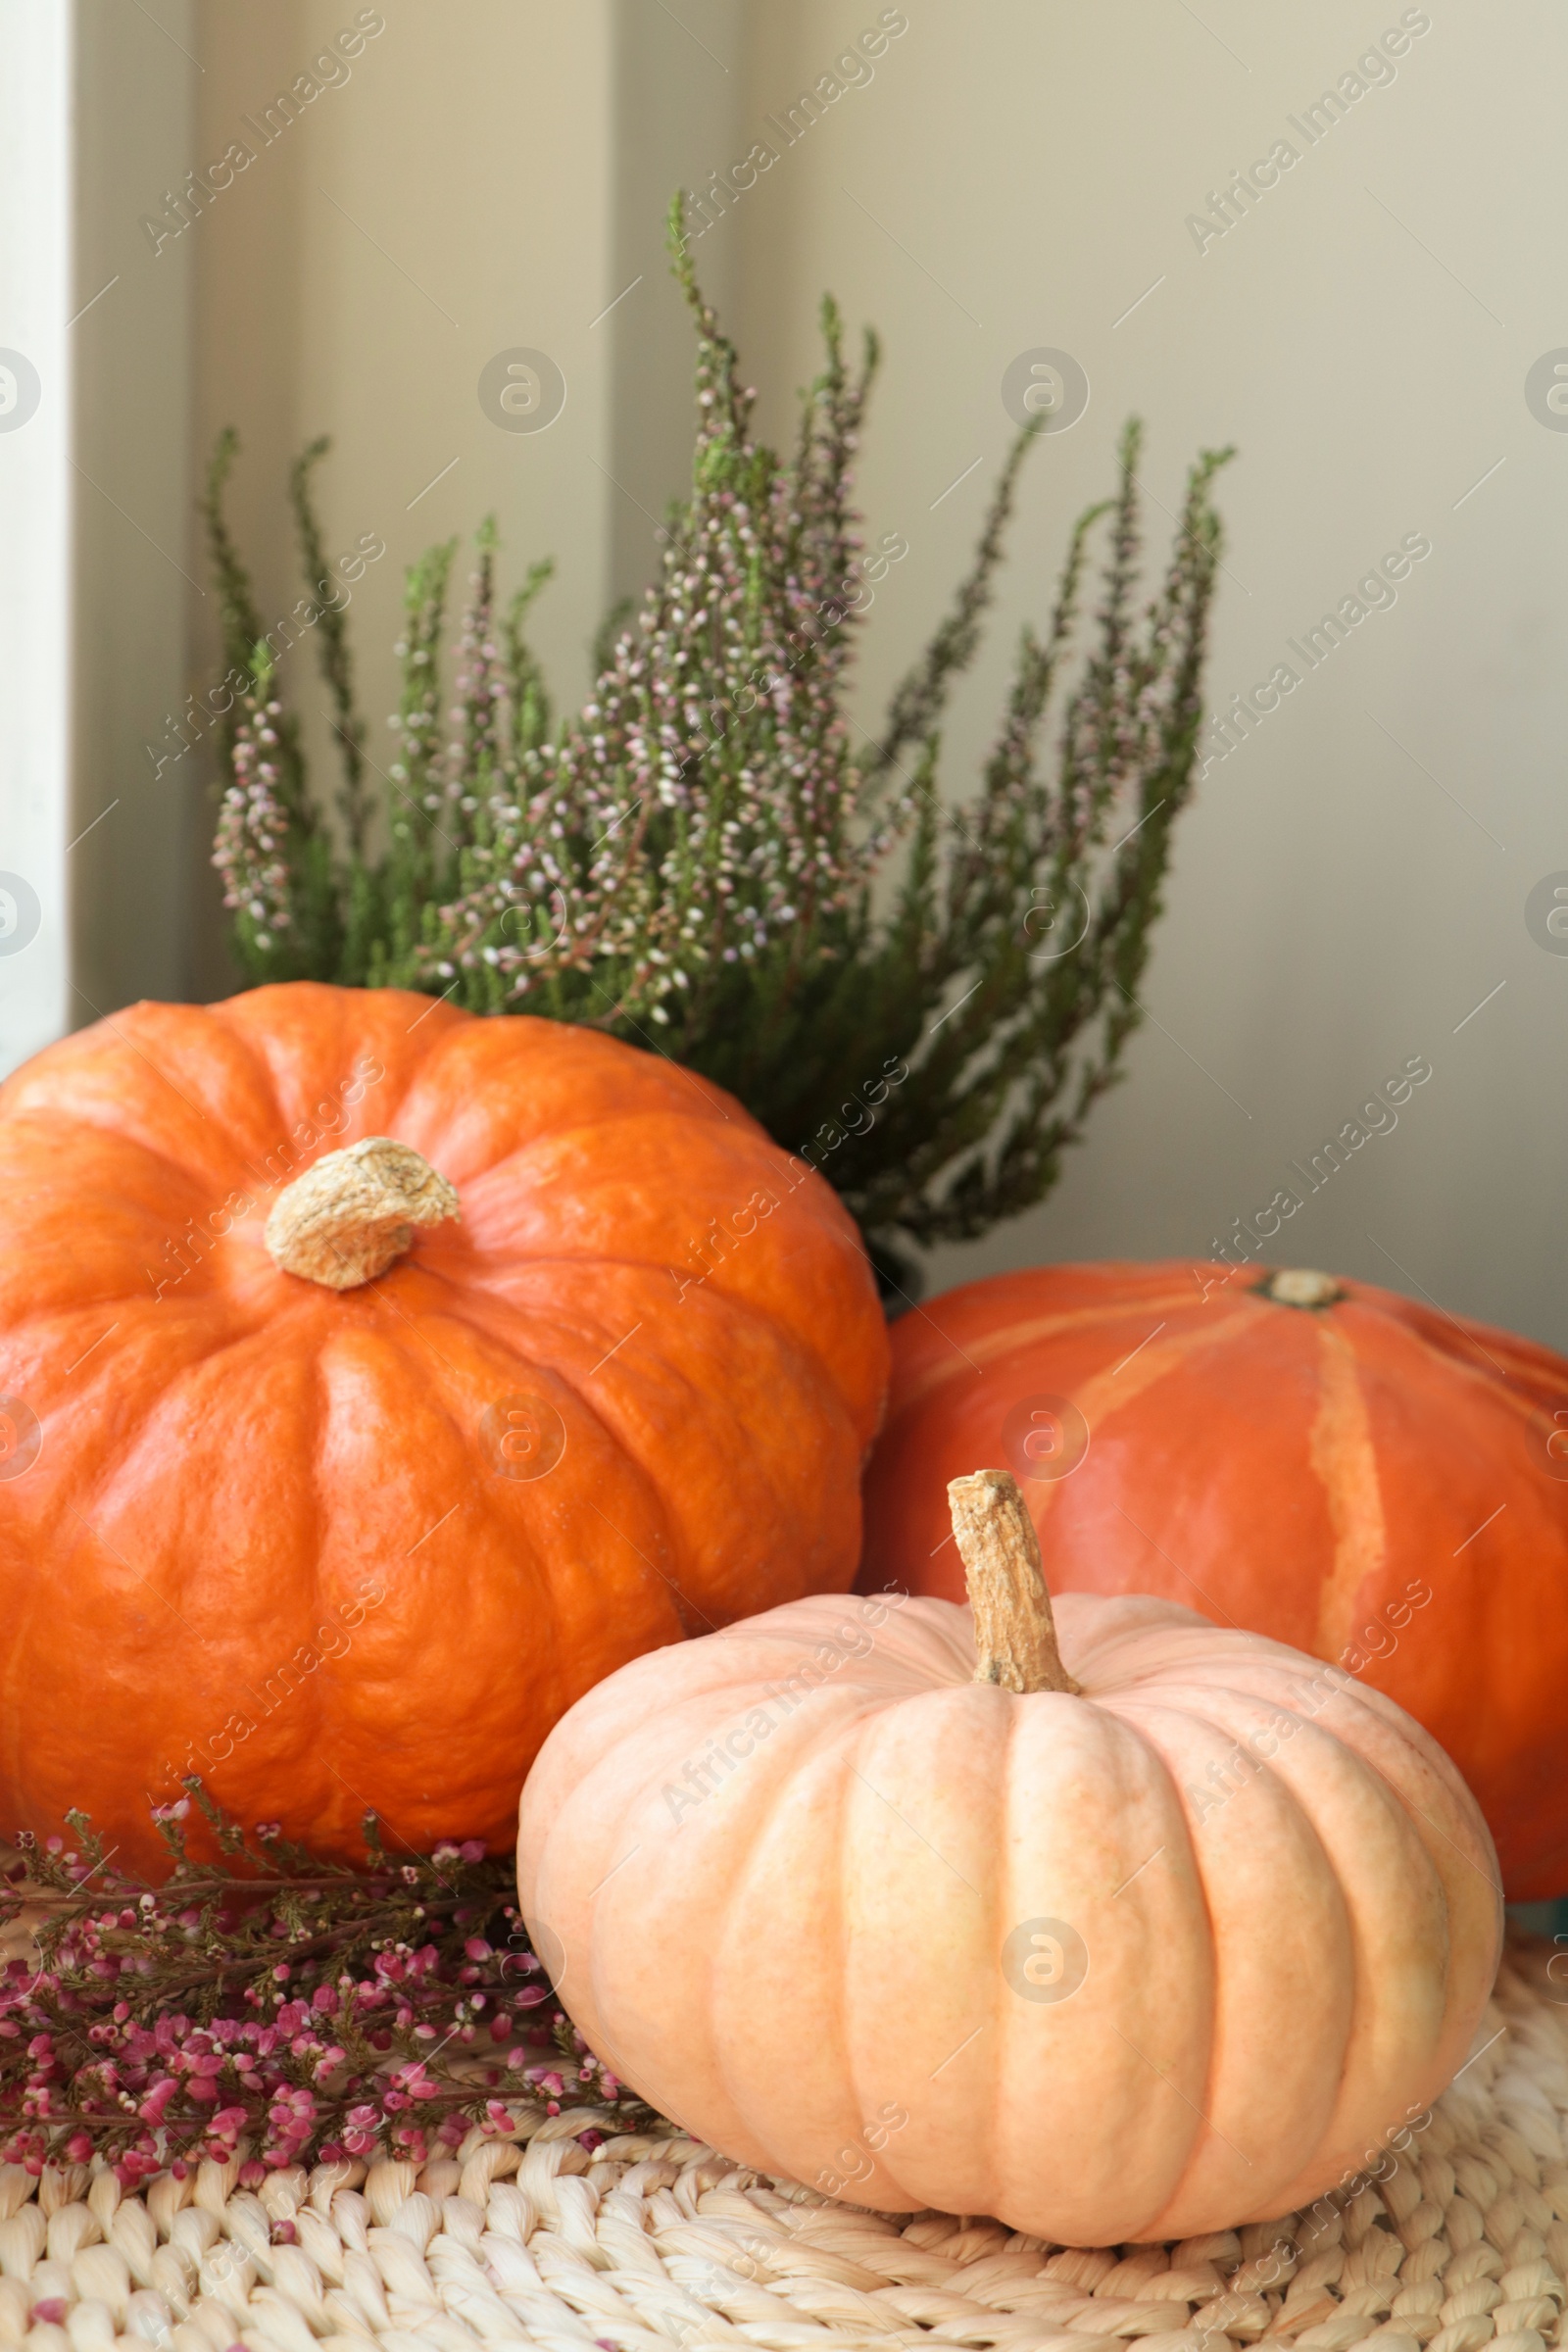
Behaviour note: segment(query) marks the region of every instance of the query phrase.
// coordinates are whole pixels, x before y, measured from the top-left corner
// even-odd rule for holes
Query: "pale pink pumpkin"
[[[976,2213],[1070,2245],[1172,2238],[1284,2214],[1340,2181],[1423,2110],[1463,2062],[1494,1977],[1502,1923],[1495,1855],[1482,1816],[1446,1755],[1390,1700],[1288,1647],[1152,1598],[1063,1594],[1053,1623],[1030,1521],[1008,1474],[985,1471],[950,1490],[975,1613],[937,1599],[808,1597],[624,1666],[577,1702],[551,1734],[522,1793],[520,1904],[566,2006],[595,2050],[656,2106],[733,2158],[884,2209]]]

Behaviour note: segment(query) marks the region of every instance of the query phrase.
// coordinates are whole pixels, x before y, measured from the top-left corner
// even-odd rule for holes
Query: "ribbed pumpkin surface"
[[[596,1680],[637,1653],[798,1593],[847,1586],[858,1556],[858,1474],[880,1408],[888,1342],[858,1233],[825,1183],[789,1162],[734,1101],[655,1055],[549,1020],[472,1017],[419,996],[301,985],[260,990],[207,1009],[143,1004],[47,1050],[0,1088],[0,1385],[13,1400],[0,1458],[0,1828],[51,1826],[74,1803],[139,1858],[157,1852],[147,1814],[192,1769],[245,1820],[278,1820],[323,1852],[356,1856],[367,1805],[415,1847],[450,1834],[507,1840],[526,1766],[557,1716]],[[281,1188],[326,1153],[371,1134],[410,1144],[458,1190],[463,1220],[416,1232],[408,1254],[364,1287],[338,1293],[277,1270],[261,1236]]]
[[[1495,1974],[1502,1921],[1493,1851],[1478,1811],[1446,1757],[1387,1700],[1293,1651],[1156,1599],[1067,1594],[1055,1605],[1061,1659],[1082,1690],[1022,1694],[977,1681],[970,1612],[942,1601],[801,1600],[626,1668],[586,1695],[551,1734],[522,1794],[519,1846],[520,1906],[563,1998],[593,2048],[664,2112],[737,2161],[828,2187],[856,2149],[854,2200],[888,2212],[924,2206],[985,2216],[1060,2244],[1186,2236],[1282,2213],[1341,2181],[1396,2121],[1417,2116],[1461,2065]]]

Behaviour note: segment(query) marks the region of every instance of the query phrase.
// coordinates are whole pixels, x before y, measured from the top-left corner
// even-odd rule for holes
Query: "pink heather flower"
[[[172,2163],[179,2178],[198,2160],[245,2158],[240,2180],[253,2188],[284,2166],[393,2152],[422,2164],[430,2149],[457,2151],[479,2114],[493,2132],[512,2128],[507,2105],[442,2071],[442,2049],[474,2038],[473,2012],[483,2010],[484,2044],[505,2044],[509,2074],[536,2083],[514,2019],[548,1997],[539,1986],[511,1986],[502,1969],[533,1967],[531,1956],[497,1950],[465,1923],[489,1915],[487,1898],[462,1897],[433,1941],[421,1909],[412,1913],[426,1939],[415,1946],[408,1927],[345,1964],[337,1954],[292,1960],[288,1994],[273,1968],[227,1987],[229,2013],[201,2022],[156,1994],[158,1972],[169,1965],[188,2000],[212,1932],[220,1945],[243,1914],[195,1900],[191,1886],[147,1891],[101,1863],[104,1901],[70,1919],[52,1951],[76,1987],[66,1995],[58,1974],[0,1962],[0,2086],[12,2097],[13,2129],[0,2138],[0,2157],[39,2174],[50,2155],[86,2162],[110,2127],[118,2133],[109,2157],[122,2187],[132,2188]],[[324,2038],[324,2018],[372,2011],[382,1998],[400,2031],[372,2035],[384,2054],[358,2071],[344,2042]],[[146,1938],[143,1950],[104,1949],[110,1934]],[[264,1937],[286,1921],[264,1913],[250,1932]],[[406,2032],[425,2045],[425,2056],[409,2058]],[[181,1929],[200,1949],[176,1958]],[[598,2079],[570,2097],[604,2097]],[[492,2088],[503,2080],[499,2065],[482,2079]],[[69,2129],[51,2124],[62,2111],[73,2115]],[[92,1970],[100,1958],[119,1974]]]

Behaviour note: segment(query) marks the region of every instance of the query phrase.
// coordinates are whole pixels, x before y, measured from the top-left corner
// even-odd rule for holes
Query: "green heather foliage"
[[[1049,624],[1022,631],[1010,696],[976,795],[952,809],[938,796],[939,726],[953,686],[974,658],[1031,429],[1006,458],[968,576],[873,738],[846,710],[860,613],[900,540],[864,552],[850,484],[877,346],[851,371],[835,305],[823,302],[824,369],[806,394],[792,462],[754,441],[735,353],[698,288],[674,213],[670,243],[697,332],[697,439],[690,500],[670,514],[660,572],[635,617],[613,612],[600,634],[595,690],[581,712],[557,719],[523,629],[549,565],[498,602],[494,526],[482,527],[448,689],[440,673],[455,541],[431,551],[408,572],[401,693],[379,829],[366,782],[368,738],[341,612],[324,607],[314,629],[344,773],[335,816],[311,793],[295,716],[283,706],[248,582],[221,514],[233,435],[219,443],[205,505],[229,657],[256,684],[226,721],[229,768],[215,849],[243,968],[254,982],[300,977],[418,989],[485,1013],[521,1011],[589,1024],[681,1060],[734,1092],[781,1145],[806,1156],[838,1188],[890,1267],[898,1241],[967,1240],[1043,1198],[1094,1102],[1118,1077],[1179,810],[1192,785],[1205,632],[1222,537],[1208,485],[1230,452],[1204,453],[1192,469],[1165,579],[1140,604],[1137,424],[1122,435],[1118,488],[1073,528]],[[309,488],[320,442],[298,461],[291,489],[309,584],[326,571]],[[1091,531],[1103,519],[1108,545],[1089,646],[1073,655]],[[1041,748],[1054,689],[1062,704],[1050,755]]]

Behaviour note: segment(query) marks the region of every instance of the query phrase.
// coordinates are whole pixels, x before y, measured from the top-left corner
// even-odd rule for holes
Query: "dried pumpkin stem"
[[[1081,1688],[1062,1665],[1036,1533],[1015,1480],[1004,1470],[987,1469],[951,1481],[948,1490],[955,1538],[963,1562],[974,1624],[978,1662],[973,1679],[1022,1693],[1050,1690],[1076,1694]]]
[[[358,1287],[379,1275],[410,1248],[416,1227],[462,1216],[457,1191],[412,1148],[385,1137],[372,1137],[322,1157],[283,1191],[271,1209],[265,1230],[265,1245],[280,1270],[337,1291]]]

